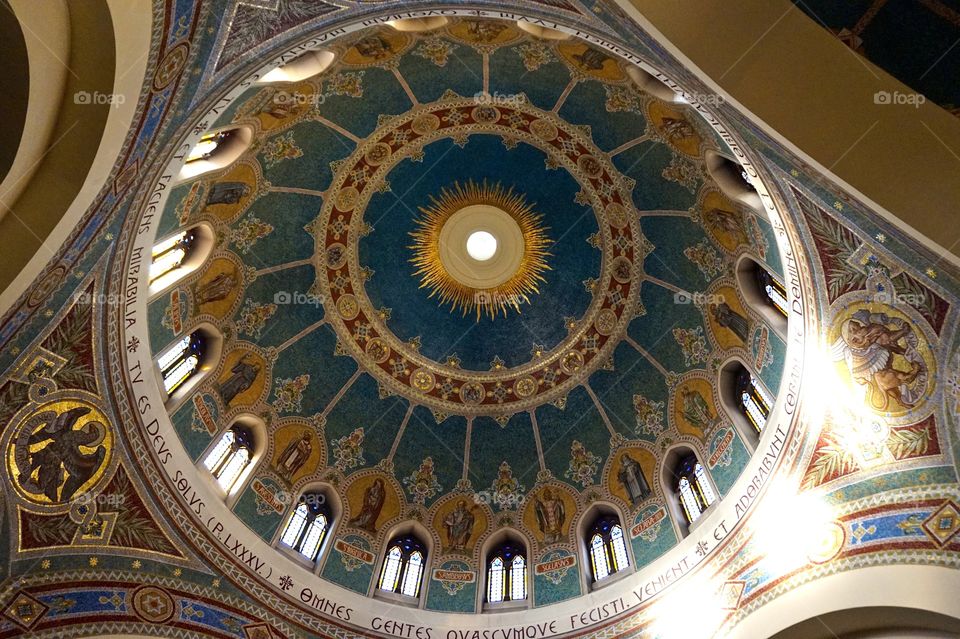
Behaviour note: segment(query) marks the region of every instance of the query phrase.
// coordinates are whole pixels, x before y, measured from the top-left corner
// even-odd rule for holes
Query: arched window
[[[733,200],[746,205],[758,211],[763,211],[763,204],[750,176],[742,165],[730,158],[713,150],[707,150],[704,156],[708,173],[723,193]]]
[[[406,32],[425,32],[435,30],[446,25],[448,21],[446,17],[434,16],[436,17],[416,18],[411,18],[389,21],[385,23],[397,31]]]
[[[629,66],[626,71],[627,74],[640,89],[666,102],[681,102],[682,98],[675,91],[651,74],[636,66]]]
[[[739,289],[750,309],[762,317],[766,326],[785,341],[787,334],[789,309],[786,290],[782,281],[765,266],[752,257],[744,254],[739,260],[736,267],[736,276]]]
[[[675,473],[676,481],[675,490],[688,523],[691,524],[696,521],[711,504],[717,499],[703,467],[694,454],[689,454],[679,460]]]
[[[588,546],[594,581],[598,582],[615,573],[620,571],[629,566],[629,562],[623,530],[618,518],[611,515],[606,515],[599,518],[589,531]]]
[[[763,268],[756,264],[755,275],[759,288],[768,304],[784,317],[788,317],[788,310],[787,295],[785,287],[780,280]]]
[[[527,565],[523,548],[509,543],[498,547],[491,552],[488,562],[487,597],[488,603],[498,603],[508,601],[518,601],[525,600],[527,596]]]
[[[195,146],[190,151],[185,161],[187,163],[203,160],[209,160],[215,153],[222,143],[226,142],[233,134],[234,130],[229,130],[209,133],[201,137]]]
[[[316,561],[330,526],[331,520],[329,511],[326,507],[326,497],[321,493],[304,493],[300,498],[297,506],[294,510],[284,529],[280,539],[282,544],[297,551],[310,561]]]
[[[164,389],[169,396],[193,375],[197,372],[204,353],[205,339],[203,333],[198,330],[189,335],[185,336],[159,357],[158,363],[163,381]]]
[[[238,426],[234,426],[225,432],[218,442],[206,457],[204,464],[225,492],[230,493],[253,459],[253,438],[251,432],[245,428]]]
[[[754,375],[744,368],[739,373],[737,379],[737,396],[740,410],[757,432],[761,432],[771,411],[773,400]]]
[[[152,284],[162,277],[170,273],[181,266],[190,253],[195,244],[196,234],[192,228],[173,236],[155,245],[152,251],[152,259],[149,271],[149,282]]]
[[[330,51],[308,51],[279,67],[272,69],[257,82],[262,83],[285,82],[298,82],[323,72],[332,64],[336,55]]]
[[[391,542],[385,557],[378,584],[380,590],[397,593],[415,598],[419,596],[426,558],[426,549],[415,537],[411,536],[397,537]]]

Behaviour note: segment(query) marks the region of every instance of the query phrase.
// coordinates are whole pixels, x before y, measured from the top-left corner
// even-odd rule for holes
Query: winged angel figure
[[[917,348],[919,340],[912,327],[902,318],[888,316],[884,313],[871,313],[866,310],[860,310],[844,321],[841,327],[841,335],[832,346],[833,361],[845,361],[851,375],[856,382],[868,388],[868,402],[874,410],[887,411],[891,397],[908,409],[918,403],[925,388],[928,374],[927,367]],[[895,355],[901,356],[909,366],[909,371],[898,368],[895,362]]]

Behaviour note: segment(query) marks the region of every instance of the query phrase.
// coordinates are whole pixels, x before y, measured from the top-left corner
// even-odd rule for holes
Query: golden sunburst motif
[[[542,274],[550,268],[546,260],[551,254],[546,250],[552,242],[547,235],[547,228],[542,225],[542,215],[538,214],[522,194],[514,193],[513,188],[506,189],[499,183],[489,186],[485,180],[480,186],[470,180],[464,186],[457,182],[450,188],[442,188],[439,197],[431,197],[431,206],[420,207],[421,217],[415,221],[419,229],[410,233],[415,242],[409,248],[415,252],[411,260],[417,270],[413,274],[421,279],[420,288],[430,288],[430,298],[438,297],[441,305],[449,304],[453,311],[460,310],[464,316],[474,312],[478,322],[483,314],[494,320],[501,313],[506,315],[511,308],[520,313],[520,304],[530,303],[530,296],[539,293],[539,284],[546,282]],[[460,281],[445,267],[442,257],[441,237],[445,224],[456,214],[466,208],[484,204],[509,216],[519,229],[519,236],[522,240],[522,254],[512,275],[494,287],[479,288]]]

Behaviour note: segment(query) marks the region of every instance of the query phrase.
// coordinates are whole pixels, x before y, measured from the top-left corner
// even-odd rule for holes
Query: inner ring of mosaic
[[[642,235],[630,197],[634,182],[617,171],[584,131],[522,100],[509,105],[478,105],[476,101],[449,93],[436,102],[421,106],[381,124],[337,169],[320,215],[310,228],[315,238],[316,292],[323,296],[330,322],[339,337],[341,347],[361,363],[389,393],[408,396],[442,414],[493,414],[502,418],[547,402],[562,403],[567,393],[608,360],[637,311],[643,260],[653,248]],[[487,371],[463,369],[455,358],[440,363],[420,353],[416,340],[401,340],[388,328],[389,310],[374,307],[365,288],[373,273],[361,261],[360,241],[375,230],[375,221],[366,218],[368,203],[387,181],[389,172],[404,160],[419,161],[427,145],[446,139],[463,149],[473,135],[499,136],[507,149],[523,143],[543,152],[548,168],[565,169],[581,187],[576,201],[592,210],[598,229],[590,243],[602,253],[599,275],[586,283],[592,299],[581,317],[565,319],[567,335],[554,346],[533,347],[527,362],[511,367],[495,360]],[[410,239],[408,266],[438,304],[446,304],[452,313],[494,317],[501,313],[522,312],[522,304],[537,292],[537,284],[549,275],[551,235],[543,215],[522,195],[498,184],[456,182],[443,187],[417,214],[418,229]],[[523,234],[525,264],[497,287],[468,286],[450,276],[431,240],[457,212],[471,205],[487,205],[509,213]]]

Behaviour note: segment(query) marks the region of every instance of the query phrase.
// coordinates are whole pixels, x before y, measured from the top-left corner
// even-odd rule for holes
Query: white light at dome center
[[[496,254],[498,246],[496,238],[490,233],[486,231],[475,231],[468,236],[466,244],[467,253],[474,259],[478,261],[486,261],[492,258]]]

